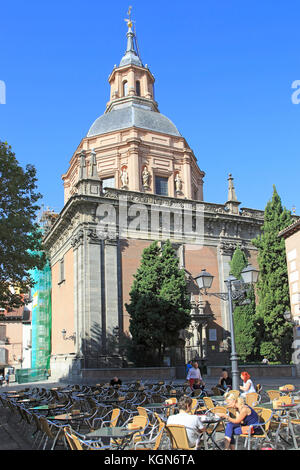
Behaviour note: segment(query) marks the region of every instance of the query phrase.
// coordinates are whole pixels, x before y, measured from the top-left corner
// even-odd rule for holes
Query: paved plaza
[[[30,434],[26,435],[24,432],[24,427],[18,426],[15,419],[13,419],[9,410],[0,405],[0,450],[12,451],[17,450],[32,450],[32,438]],[[300,378],[292,377],[252,377],[255,384],[259,383],[263,386],[263,390],[274,389],[285,384],[293,384],[298,388],[300,384]],[[22,384],[13,383],[1,387],[0,392],[6,392],[10,390],[20,390],[26,387],[32,388],[37,387],[49,388],[66,385],[71,382],[38,382],[34,383]],[[206,388],[209,392],[212,386],[216,385],[216,378],[212,377],[204,377]],[[183,383],[183,380],[176,380],[172,383]],[[88,383],[85,385],[93,385],[92,383]]]

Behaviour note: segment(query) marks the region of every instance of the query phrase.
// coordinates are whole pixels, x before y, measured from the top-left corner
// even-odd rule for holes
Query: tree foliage
[[[138,365],[161,365],[166,348],[177,345],[180,330],[188,326],[190,322],[190,311],[191,307],[185,279],[185,271],[179,268],[179,261],[171,244],[168,240],[161,249],[156,241],[145,249],[142,256],[141,264],[134,277],[134,281],[130,293],[130,303],[125,305],[130,317],[130,325],[129,330],[132,336],[132,350],[131,359]]]
[[[288,277],[286,261],[285,243],[283,238],[278,236],[279,232],[292,223],[291,213],[283,207],[275,186],[273,186],[273,193],[272,198],[267,204],[264,213],[264,223],[261,230],[261,234],[251,242],[258,248],[258,262],[260,272],[258,286],[258,296],[259,300],[257,308],[257,314],[261,319],[263,323],[263,336],[260,348],[261,355],[267,356],[269,360],[278,361],[285,363],[290,361],[291,357],[292,329],[291,325],[287,323],[283,316],[285,311],[290,309]]]
[[[38,225],[35,221],[37,212],[40,208],[36,202],[42,197],[37,191],[36,183],[37,181],[35,168],[31,165],[27,165],[25,171],[19,164],[9,145],[0,141],[0,307],[9,309],[18,307],[24,303],[24,298],[22,294],[27,292],[29,287],[33,287],[33,280],[27,272],[35,267],[42,269],[45,263],[45,256],[41,252],[41,242],[42,236]]]
[[[248,291],[243,305],[237,305],[234,310],[234,324],[236,344],[236,351],[243,362],[250,361],[257,359],[259,355],[258,341],[260,330],[255,311],[255,297],[254,288],[250,287]]]
[[[236,345],[237,355],[244,361],[256,359],[257,349],[257,322],[255,312],[255,296],[253,287],[249,287],[242,303],[236,302],[234,304],[234,325]],[[233,255],[230,265],[230,271],[233,276],[240,280],[242,270],[247,266],[248,262],[246,255],[238,246]]]
[[[241,279],[241,274],[242,270],[246,267],[248,263],[247,258],[245,254],[241,249],[240,247],[237,247],[233,255],[232,259],[230,263],[230,273],[237,279]]]

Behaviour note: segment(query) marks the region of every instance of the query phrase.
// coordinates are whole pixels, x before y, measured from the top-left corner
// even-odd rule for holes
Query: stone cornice
[[[66,239],[71,237],[71,244],[74,248],[78,243],[75,232],[76,228],[85,226],[90,227],[95,223],[96,211],[99,203],[110,203],[114,206],[118,206],[119,202],[119,198],[127,202],[129,208],[131,204],[143,204],[147,206],[157,205],[167,210],[171,209],[185,209],[189,208],[192,212],[199,206],[203,205],[205,220],[205,236],[209,244],[218,245],[220,242],[220,237],[234,243],[241,240],[240,235],[241,227],[245,224],[257,231],[263,222],[263,212],[251,209],[242,209],[240,214],[230,214],[224,205],[169,197],[111,188],[104,188],[105,192],[100,196],[88,196],[76,194],[69,199],[51,229],[44,238],[44,244],[46,251],[61,238]],[[89,219],[84,222],[79,218],[80,214],[88,215]],[[91,242],[98,242],[91,232],[89,238]],[[243,237],[245,244],[247,239],[250,243],[251,237]],[[66,230],[70,231],[68,237],[63,235]],[[231,234],[230,227],[234,227],[235,233]],[[216,224],[219,224],[219,228],[216,232]]]

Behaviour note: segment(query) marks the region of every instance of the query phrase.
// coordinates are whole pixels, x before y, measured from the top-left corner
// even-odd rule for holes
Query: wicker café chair
[[[51,440],[52,442],[51,450],[54,450],[57,444],[61,441],[62,445],[64,443],[63,438],[64,433],[63,430],[63,426],[58,425],[52,422],[47,420],[47,418],[40,416],[38,417],[41,426],[42,434],[43,432],[43,437],[41,442],[40,444],[41,446],[44,440],[43,451],[44,449],[45,451],[48,440]]]
[[[266,393],[268,395],[269,399],[271,402],[275,399],[278,399],[281,395],[279,390],[267,390]]]
[[[212,414],[224,413],[226,414],[228,410],[227,409],[225,406],[214,406],[214,407],[208,410],[207,413],[214,413]],[[220,421],[215,430],[215,432],[224,432],[225,430],[225,426],[223,421]],[[210,430],[208,426],[207,432],[210,433]]]
[[[101,417],[97,417],[93,419],[91,424],[91,428],[96,429],[97,427],[97,423],[99,423],[98,426],[103,427],[115,427],[117,424],[121,412],[119,408],[115,408],[111,411],[110,411],[105,415]],[[107,419],[108,417],[109,415],[109,419]]]
[[[171,446],[172,450],[195,450],[195,447],[191,447],[188,441],[186,429],[187,428],[183,425],[166,425],[165,429],[166,429],[167,432],[171,442]]]
[[[145,450],[143,451],[152,450],[158,450],[160,446],[162,438],[165,428],[165,423],[161,421],[158,426],[157,432],[152,438],[144,440],[142,437],[141,440],[136,442],[135,445],[134,449],[137,450]]]
[[[198,401],[196,398],[192,398],[192,402],[191,413],[194,414],[196,414],[194,413],[198,410],[199,406]]]
[[[63,428],[65,440],[69,447],[69,450],[104,450],[111,449],[109,445],[106,446],[101,443],[84,439],[84,437],[75,431],[70,427],[67,426]]]
[[[259,403],[260,399],[260,397],[258,393],[254,392],[252,393],[248,393],[245,398],[245,403],[250,406],[253,407],[254,407]]]
[[[261,434],[255,433],[253,435],[251,430],[252,426],[249,426],[249,430],[247,434],[246,433],[240,434],[242,435],[237,435],[237,449],[238,445],[239,438],[245,439],[245,447],[247,444],[247,450],[251,450],[252,441],[263,440],[264,442],[268,442],[268,444],[272,445],[271,438],[270,440],[269,433],[270,429],[271,421],[273,414],[272,410],[264,408],[259,414],[259,418],[263,421],[256,424],[261,428]]]
[[[213,401],[210,397],[203,397],[204,406],[205,406],[207,410],[208,410],[214,407],[215,405]]]
[[[174,409],[175,408],[171,405],[176,405],[177,403],[177,398],[175,397],[173,397],[166,400],[165,401],[166,406],[167,404],[166,413],[166,417],[168,417],[173,413]]]

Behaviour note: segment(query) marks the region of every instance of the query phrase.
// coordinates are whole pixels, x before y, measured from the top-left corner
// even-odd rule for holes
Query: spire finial
[[[127,14],[129,18],[125,18],[127,19],[123,20],[127,23],[128,29],[131,29],[133,25],[133,23],[131,19],[131,14],[132,6],[129,6],[129,8]]]
[[[133,27],[134,22],[131,17],[131,11],[132,7],[130,6],[127,13],[128,16],[129,17],[123,20],[127,23],[128,29],[126,36],[127,36],[127,46],[125,54],[120,63],[120,66],[131,64],[141,66],[143,66],[140,56],[137,41],[135,30]]]
[[[235,191],[235,189],[233,183],[233,178],[231,173],[229,173],[228,182],[229,182],[228,187],[228,201],[237,201],[237,197]]]
[[[90,177],[98,179],[97,168],[96,151],[95,153],[94,147],[91,151],[90,158],[91,156],[90,167],[91,167],[90,172]]]
[[[82,149],[79,155],[79,179],[85,179],[87,175],[86,174],[86,162],[85,157],[86,159],[85,151],[86,150]]]

